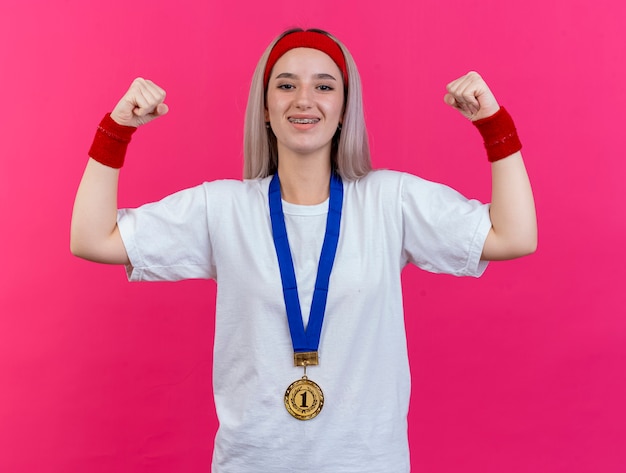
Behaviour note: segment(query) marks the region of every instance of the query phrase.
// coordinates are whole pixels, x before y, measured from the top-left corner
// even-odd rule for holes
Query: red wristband
[[[481,134],[483,138],[489,161],[494,162],[507,157],[518,151],[522,148],[513,120],[507,111],[502,106],[496,113],[486,118],[478,120],[473,122]]]
[[[102,164],[114,168],[121,168],[123,164],[128,144],[131,140],[132,134],[136,131],[136,127],[120,125],[111,118],[110,113],[107,113],[98,126],[93,142],[89,151],[89,156]]]

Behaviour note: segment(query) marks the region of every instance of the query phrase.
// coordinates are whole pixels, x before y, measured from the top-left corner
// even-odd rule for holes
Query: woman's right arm
[[[72,217],[70,236],[70,249],[74,255],[92,261],[111,264],[129,264],[128,256],[117,226],[117,197],[119,170],[104,164],[91,157],[88,162],[76,195]],[[111,113],[111,117],[118,125],[138,127],[166,113],[169,109],[165,103],[165,91],[152,82],[138,77]]]

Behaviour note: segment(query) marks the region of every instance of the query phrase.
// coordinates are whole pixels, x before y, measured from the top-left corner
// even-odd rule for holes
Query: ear
[[[264,110],[264,120],[266,123],[270,121],[269,117],[269,113],[266,107]]]

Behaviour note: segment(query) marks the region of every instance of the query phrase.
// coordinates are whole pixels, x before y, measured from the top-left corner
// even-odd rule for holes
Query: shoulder
[[[404,173],[397,171],[385,169],[376,169],[378,170],[373,170],[363,177],[353,182],[363,185],[373,186],[378,185],[383,185],[397,182],[402,179]]]
[[[472,207],[480,202],[468,199],[459,192],[445,184],[425,179],[409,173],[389,170],[379,170],[371,172],[360,180],[349,183],[347,187],[348,195],[353,194],[361,201],[367,201],[370,205],[373,200],[380,203],[386,208],[390,209],[395,205],[401,205],[403,212],[412,209],[420,211],[433,211],[438,212],[456,209],[459,205],[464,206],[470,201]]]
[[[204,182],[199,186],[207,191],[221,191],[239,193],[261,188],[268,178],[263,179],[252,179],[248,180],[226,179],[222,179]]]
[[[357,192],[375,193],[380,197],[389,196],[396,199],[402,195],[408,187],[410,192],[428,192],[428,189],[438,185],[417,176],[404,172],[382,169],[372,171],[362,178],[355,181],[349,181],[347,184],[347,189],[353,189]]]
[[[269,177],[262,179],[243,180],[227,179],[218,180],[202,183],[199,187],[205,193],[208,198],[215,198],[223,200],[230,199],[242,199],[257,198],[267,194],[267,190],[269,186]]]
[[[371,190],[385,188],[394,188],[401,184],[403,173],[389,170],[372,170],[366,175],[356,180],[344,181],[344,185],[347,189],[362,190]]]
[[[198,185],[179,190],[164,197],[160,200],[142,205],[139,209],[143,211],[164,212],[168,211],[181,213],[194,211],[209,212],[213,213],[231,208],[235,206],[244,206],[255,201],[262,201],[267,191],[263,192],[263,187],[269,187],[261,180],[250,180],[244,181],[232,179],[225,179],[221,180],[207,181]]]

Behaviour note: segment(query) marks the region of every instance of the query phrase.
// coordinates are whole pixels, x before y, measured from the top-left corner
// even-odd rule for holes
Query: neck
[[[293,204],[306,205],[314,205],[324,202],[329,196],[329,186],[331,170],[330,159],[322,161],[308,161],[296,163],[292,160],[279,159],[278,171],[281,184],[281,193],[283,200]]]

